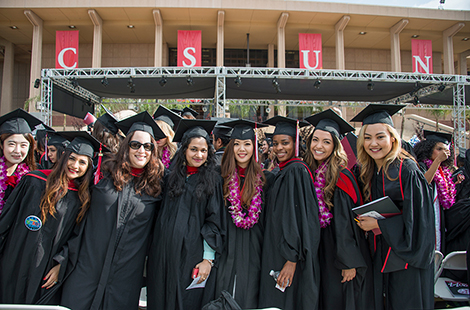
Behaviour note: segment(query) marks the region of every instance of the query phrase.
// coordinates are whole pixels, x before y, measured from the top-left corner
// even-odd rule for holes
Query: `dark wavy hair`
[[[439,142],[440,141],[432,140],[428,140],[426,139],[419,142],[414,146],[413,150],[415,153],[417,157],[417,161],[419,162],[423,162],[427,159],[431,159],[434,149]],[[451,168],[453,167],[453,160],[454,156],[452,147],[450,149],[451,155],[444,161],[440,164],[443,166]]]
[[[26,133],[22,135],[24,136],[24,137],[30,144],[26,158],[23,161],[29,168],[32,171],[37,169],[35,158],[34,156],[35,144],[36,143],[33,136],[29,133]],[[0,137],[0,156],[4,156],[3,149],[5,140],[9,138],[9,137],[13,135],[12,133],[7,133],[5,134],[1,134]]]
[[[54,162],[53,165],[54,167],[57,162],[58,163],[61,158],[64,154],[66,149],[63,145],[56,144],[54,145],[50,145],[55,147],[57,151],[57,159],[55,164]]]
[[[49,215],[55,217],[56,211],[56,204],[68,193],[68,184],[69,180],[66,173],[68,161],[70,156],[73,152],[67,149],[65,152],[56,163],[51,173],[47,178],[45,191],[41,199],[40,207],[41,211],[41,218],[44,223]],[[78,223],[82,220],[89,207],[91,198],[89,187],[90,185],[93,173],[93,164],[91,158],[87,157],[88,166],[85,174],[81,177],[74,180],[78,188],[78,193],[79,199],[82,204],[78,215],[76,221]]]
[[[164,167],[161,161],[158,157],[157,153],[156,140],[150,135],[151,141],[155,146],[151,152],[151,156],[149,161],[145,167],[141,177],[136,178],[135,186],[134,188],[137,194],[145,193],[152,197],[156,197],[160,195],[162,190],[162,181],[164,174]],[[122,191],[124,186],[133,178],[131,173],[132,169],[130,165],[129,154],[129,147],[128,143],[132,140],[135,132],[128,134],[121,144],[117,153],[103,163],[103,171],[108,172],[113,179],[116,190]]]
[[[194,190],[197,199],[202,200],[213,194],[218,174],[215,169],[216,165],[216,161],[214,153],[214,148],[212,147],[208,138],[199,136],[187,138],[183,137],[180,148],[176,153],[173,159],[174,166],[169,175],[168,180],[168,195],[172,198],[182,195],[185,190],[186,174],[186,152],[191,141],[196,138],[204,138],[206,141],[208,149],[208,153],[206,161],[198,170],[199,178],[199,182]]]

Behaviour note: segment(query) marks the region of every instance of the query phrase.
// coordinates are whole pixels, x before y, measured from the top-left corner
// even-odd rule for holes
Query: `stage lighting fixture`
[[[40,86],[40,81],[41,83],[40,79],[36,79],[34,83],[34,88],[39,88]]]
[[[415,95],[412,102],[414,106],[415,105],[418,105],[420,102],[419,98],[417,98],[419,97]]]
[[[105,87],[107,87],[109,85],[109,81],[108,81],[107,77],[103,77],[105,78],[101,79],[101,84]]]
[[[159,82],[160,86],[163,87],[166,85],[167,81],[167,80],[165,76],[162,76],[162,77]]]
[[[135,93],[135,82],[134,84],[133,80],[131,76],[128,81],[128,83],[127,87],[131,88],[130,89],[130,92],[133,93]]]
[[[272,80],[272,84],[276,91],[276,93],[281,93],[281,90],[279,84],[277,80],[277,78],[275,78]]]
[[[319,89],[321,85],[321,80],[317,80],[315,81],[313,86],[317,89]]]
[[[242,81],[240,77],[241,76],[237,76],[234,80],[234,81],[238,88],[239,87],[240,87],[241,84],[242,86]]]
[[[76,78],[72,78],[71,81],[73,87],[76,88],[80,85],[79,84]]]
[[[369,81],[367,85],[367,89],[371,91],[374,89],[375,84],[370,80]]]
[[[446,86],[444,84],[440,84],[442,85],[438,86],[438,90],[441,92],[443,92],[445,90]]]
[[[191,76],[189,75],[186,80],[187,84],[187,85],[191,86],[195,83],[194,82]]]

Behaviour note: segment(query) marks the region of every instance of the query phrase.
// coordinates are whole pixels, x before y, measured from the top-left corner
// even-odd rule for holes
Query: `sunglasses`
[[[128,144],[131,149],[137,150],[141,148],[141,146],[143,146],[145,151],[152,151],[154,148],[155,147],[154,144],[150,143],[145,143],[143,144],[137,141],[130,141],[129,144]]]

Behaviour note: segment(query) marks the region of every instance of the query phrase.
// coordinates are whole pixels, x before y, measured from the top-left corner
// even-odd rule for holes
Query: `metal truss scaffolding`
[[[455,145],[462,147],[466,147],[466,136],[465,119],[466,121],[465,112],[465,85],[461,84],[456,84],[453,89],[453,107],[454,129],[454,139]]]

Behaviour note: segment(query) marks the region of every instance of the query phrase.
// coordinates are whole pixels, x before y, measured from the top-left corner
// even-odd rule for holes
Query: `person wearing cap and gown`
[[[216,170],[215,159],[209,136],[216,122],[208,120],[192,120],[182,119],[179,124],[173,141],[181,143],[172,163],[172,167],[165,182],[165,190],[163,202],[156,224],[148,261],[147,276],[148,280],[147,291],[147,309],[154,310],[199,310],[205,304],[214,299],[217,257],[222,251],[225,233],[226,219],[223,209],[222,179]],[[193,281],[193,277],[206,286],[202,288],[186,289]]]
[[[458,161],[462,162],[461,166],[458,170],[454,172],[454,180],[457,180],[458,176],[456,175],[460,174],[463,176],[463,180],[460,183],[456,184],[456,200],[457,202],[461,200],[470,198],[470,151],[463,148],[459,148],[459,152]]]
[[[74,228],[80,225],[88,209],[90,200],[90,187],[92,180],[93,168],[91,159],[95,150],[99,149],[99,142],[85,132],[64,133],[64,139],[69,138],[73,140],[66,148],[64,155],[60,158],[52,170],[39,170],[28,173],[20,182],[8,199],[0,218],[0,303],[13,304],[58,304],[58,296],[52,299],[51,293],[55,290],[57,283],[61,284],[64,278],[68,257],[67,241],[74,236]]]
[[[440,251],[445,254],[447,253],[445,246],[445,211],[451,208],[455,202],[455,187],[456,185],[452,179],[453,161],[452,151],[450,145],[452,138],[451,134],[425,130],[424,129],[423,134],[425,139],[417,143],[414,147],[414,151],[417,157],[418,164],[426,179],[433,189],[433,204],[435,216],[436,242],[435,250]]]
[[[36,164],[34,156],[35,142],[31,132],[34,127],[43,123],[38,119],[22,109],[17,109],[0,117],[0,215],[5,203],[12,191],[24,175],[31,171],[36,169]]]
[[[177,144],[172,141],[175,134],[174,131],[179,122],[182,118],[177,114],[161,105],[157,109],[153,115],[155,121],[160,128],[164,133],[166,137],[157,141],[158,155],[167,170],[170,166],[171,160],[176,152],[177,148]]]
[[[214,128],[212,134],[212,138],[215,151],[216,162],[219,167],[221,164],[223,155],[227,146],[230,141],[233,128],[221,124],[217,124]]]
[[[362,205],[362,197],[355,178],[347,167],[348,159],[341,143],[344,134],[356,130],[331,109],[329,109],[304,119],[316,127],[307,140],[307,149],[303,159],[309,166],[315,177],[315,186],[319,203],[321,234],[320,247],[319,251],[321,272],[320,283],[320,309],[374,309],[373,296],[373,285],[372,262],[364,232],[355,223],[352,208]]]
[[[261,250],[263,242],[264,228],[264,206],[268,189],[274,180],[274,175],[267,171],[263,172],[257,156],[256,142],[257,138],[253,128],[267,126],[246,120],[235,120],[223,124],[233,130],[230,141],[227,146],[222,159],[221,174],[224,179],[225,212],[227,224],[226,240],[224,249],[219,259],[219,266],[217,274],[216,297],[220,295],[222,290],[229,291],[242,309],[253,308],[257,308],[259,295],[259,284],[261,265]]]
[[[123,140],[123,136],[119,132],[119,128],[115,125],[119,121],[112,112],[107,109],[103,104],[102,106],[105,111],[105,113],[99,117],[97,119],[94,124],[92,135],[99,141],[109,149],[112,154],[116,154],[119,149],[120,145]],[[108,153],[104,154],[104,158],[110,158],[109,154]]]
[[[363,122],[357,141],[358,162],[361,166],[359,180],[364,202],[369,202],[388,195],[400,211],[400,214],[383,219],[377,219],[367,216],[359,216],[357,225],[366,232],[373,255],[375,309],[397,309],[434,309],[434,303],[434,221],[434,216],[430,186],[413,158],[401,149],[401,141],[398,133],[394,128],[391,116],[401,109],[404,105],[370,104],[351,120],[351,122]]]
[[[66,148],[69,143],[69,141],[58,134],[54,132],[48,132],[46,136],[47,144],[46,155],[41,158],[41,164],[38,165],[38,169],[52,169],[58,161],[65,151]]]
[[[182,111],[182,118],[187,119],[196,119],[199,114],[199,113],[195,111],[195,110],[188,107],[184,107]]]
[[[117,122],[117,127],[127,134],[118,151],[111,159],[103,163],[103,178],[93,188],[89,211],[85,218],[83,228],[77,238],[68,243],[72,258],[69,263],[70,273],[63,286],[61,304],[73,310],[107,309],[120,310],[137,309],[143,280],[144,266],[156,217],[158,213],[163,185],[164,167],[157,155],[156,140],[161,139],[164,135],[147,111]]]
[[[320,226],[318,218],[318,203],[313,183],[313,176],[306,163],[298,158],[298,150],[300,142],[298,126],[307,126],[307,123],[280,116],[276,116],[263,123],[276,126],[273,136],[273,150],[279,161],[280,170],[277,174],[268,194],[265,210],[265,229],[262,250],[259,303],[258,308],[277,307],[285,310],[300,309],[318,309],[320,272],[318,250],[320,239]],[[276,281],[270,274],[271,270],[275,272],[280,272]],[[285,289],[284,293],[276,287],[276,284]]]

